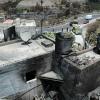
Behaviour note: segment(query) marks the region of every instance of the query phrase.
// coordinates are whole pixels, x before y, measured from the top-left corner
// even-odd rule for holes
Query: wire
[[[36,88],[42,85],[43,84],[41,84],[37,85],[37,86],[30,89],[18,97],[13,100],[17,100],[27,93]]]
[[[24,95],[31,91],[32,90],[42,85],[43,84],[41,84],[37,85],[37,86],[32,88],[24,93],[18,97],[13,100],[18,100],[20,98]],[[49,84],[45,90],[46,92],[48,90],[49,86]],[[44,96],[43,99],[46,99],[46,96]],[[42,92],[41,94],[43,94]]]

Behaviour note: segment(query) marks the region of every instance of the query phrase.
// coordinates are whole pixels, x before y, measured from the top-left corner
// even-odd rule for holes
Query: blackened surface
[[[74,38],[64,38],[63,34],[65,33],[57,33],[56,36],[56,40],[55,49],[55,53],[60,54],[58,55],[63,54],[69,54],[67,53],[71,50],[73,39]]]
[[[79,97],[81,98],[84,95],[89,94],[87,93],[93,90],[99,86],[100,86],[100,71],[99,73],[100,69],[100,61],[99,61],[96,63],[92,64],[92,65],[87,67],[87,68],[80,70],[79,70],[77,66],[75,66],[68,61],[64,59],[60,68],[58,68],[63,75],[64,77],[64,83],[61,87],[61,89],[66,99],[67,100],[78,100]],[[82,99],[79,99],[80,100]]]
[[[34,69],[33,71],[27,72],[26,75],[26,81],[28,81],[34,79],[36,76],[36,71]]]

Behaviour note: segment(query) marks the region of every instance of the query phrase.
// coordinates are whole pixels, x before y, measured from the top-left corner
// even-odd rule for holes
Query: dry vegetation
[[[86,39],[88,43],[95,46],[96,44],[96,37],[99,32],[100,34],[100,19],[97,20],[97,21],[89,25],[87,30]]]

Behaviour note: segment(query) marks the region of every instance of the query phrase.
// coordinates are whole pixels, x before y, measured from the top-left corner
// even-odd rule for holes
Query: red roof
[[[14,21],[10,19],[5,20],[3,23],[6,24],[12,24]]]

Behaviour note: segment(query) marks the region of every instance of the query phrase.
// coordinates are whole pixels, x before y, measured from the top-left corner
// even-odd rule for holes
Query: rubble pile
[[[71,61],[79,66],[85,66],[89,64],[89,63],[93,63],[95,59],[95,56],[92,56],[92,57],[84,55],[85,56],[80,57],[78,56],[74,56],[69,58]]]

